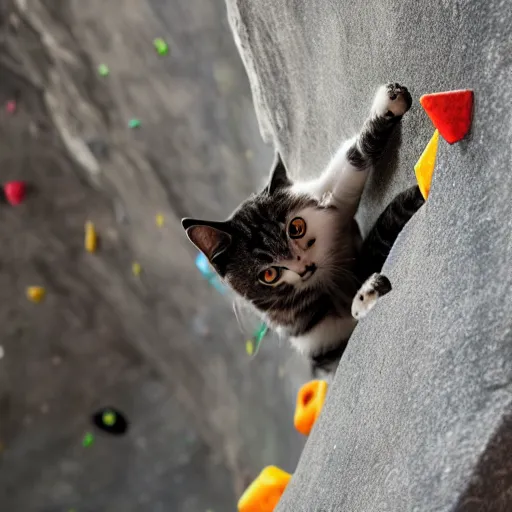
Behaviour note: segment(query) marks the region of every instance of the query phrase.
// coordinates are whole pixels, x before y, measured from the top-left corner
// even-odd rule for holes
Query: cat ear
[[[267,186],[267,191],[270,196],[277,190],[292,185],[292,183],[288,176],[286,168],[281,158],[280,154],[276,150],[275,158],[272,167],[269,183]]]
[[[228,248],[231,243],[232,238],[228,231],[228,226],[226,222],[212,222],[188,218],[182,219],[182,225],[185,230],[187,235],[190,240],[208,259],[211,262]]]

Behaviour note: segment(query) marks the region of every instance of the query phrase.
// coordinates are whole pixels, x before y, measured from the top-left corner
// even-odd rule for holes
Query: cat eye
[[[261,272],[260,271],[259,277],[258,275],[260,281],[265,284],[273,284],[278,281],[281,276],[281,269],[277,267],[270,267],[265,270]]]
[[[306,222],[300,217],[296,217],[289,223],[288,231],[290,238],[295,239],[300,239],[305,235],[306,231]]]

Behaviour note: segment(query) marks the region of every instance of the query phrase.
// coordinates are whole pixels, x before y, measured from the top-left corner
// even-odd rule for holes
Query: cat
[[[247,199],[224,222],[184,218],[181,223],[190,241],[206,256],[223,281],[256,309],[268,325],[279,334],[288,337],[294,347],[310,360],[314,374],[321,369],[328,374],[335,370],[357,322],[375,303],[375,299],[391,289],[389,280],[377,273],[382,265],[371,264],[373,255],[379,261],[379,256],[389,250],[389,241],[382,238],[386,230],[378,221],[366,239],[375,241],[375,246],[363,243],[359,228],[354,218],[370,170],[383,153],[393,131],[413,103],[407,88],[396,83],[380,86],[375,96],[369,117],[358,135],[343,143],[325,170],[318,178],[304,182],[293,182],[278,151],[275,157],[268,183],[263,190]],[[419,193],[417,187],[404,193],[410,204],[405,209],[393,201],[379,219],[387,224],[397,209],[411,214],[399,217],[394,230],[397,234],[413,213]]]
[[[358,320],[362,319],[374,306],[377,300],[391,290],[391,284],[388,278],[379,273],[382,268],[395,241],[402,229],[412,216],[425,202],[418,186],[413,186],[397,195],[379,217],[375,224],[366,237],[356,263],[355,273],[362,285],[352,302],[352,316]]]

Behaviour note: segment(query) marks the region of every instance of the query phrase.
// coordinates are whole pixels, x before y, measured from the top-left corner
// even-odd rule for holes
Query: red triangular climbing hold
[[[473,90],[457,90],[423,95],[420,99],[420,103],[433,123],[441,135],[448,143],[452,144],[463,139],[471,125],[473,100]]]

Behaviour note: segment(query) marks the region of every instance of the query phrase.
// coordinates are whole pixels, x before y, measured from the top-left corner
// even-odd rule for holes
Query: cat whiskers
[[[338,261],[335,263],[329,263],[321,267],[325,270],[329,278],[325,280],[324,286],[329,290],[330,294],[335,296],[340,294],[347,295],[347,298],[358,289],[360,284],[356,275],[349,267],[342,265],[342,263],[348,263],[354,261],[356,258],[347,258],[344,260]],[[340,281],[344,282],[347,288],[340,289]]]
[[[271,310],[276,306],[278,302],[282,301],[282,297],[279,296],[275,298],[275,299],[269,306],[266,301],[266,297],[258,298],[253,299],[253,304],[257,307],[265,307],[265,311],[267,311]]]

